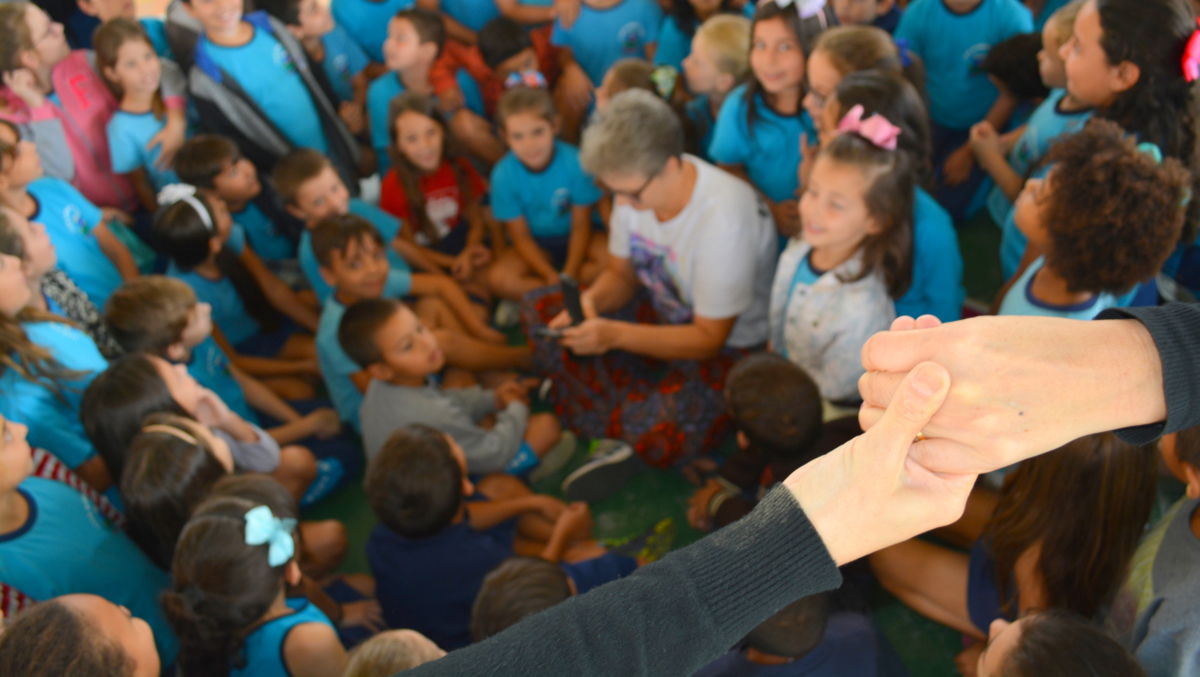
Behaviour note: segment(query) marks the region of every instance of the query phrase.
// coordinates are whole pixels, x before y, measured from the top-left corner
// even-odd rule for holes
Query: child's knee
[[[330,573],[338,567],[348,550],[349,542],[347,530],[339,520],[303,521],[300,526],[303,544],[301,555],[301,567],[315,577]]]
[[[549,413],[539,413],[531,416],[527,427],[527,437],[531,439],[535,439],[553,444],[557,442],[561,437],[562,431],[561,425],[557,417]]]
[[[520,480],[513,476],[501,473],[497,473],[483,477],[476,485],[477,491],[488,499],[493,500],[504,500],[532,494],[531,490]]]
[[[297,445],[290,445],[280,448],[280,461],[275,473],[288,479],[298,487],[305,488],[315,479],[317,472],[317,465],[315,457],[308,448]]]

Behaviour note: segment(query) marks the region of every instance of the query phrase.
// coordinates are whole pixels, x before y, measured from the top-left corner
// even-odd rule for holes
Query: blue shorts
[[[283,318],[278,328],[270,332],[260,331],[238,343],[234,347],[240,355],[269,358],[277,356],[291,336],[303,331],[296,323],[289,318]]]

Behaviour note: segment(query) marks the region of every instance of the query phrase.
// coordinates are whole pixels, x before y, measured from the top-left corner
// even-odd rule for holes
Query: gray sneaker
[[[596,502],[604,499],[621,489],[627,481],[645,467],[630,445],[619,440],[603,439],[595,442],[588,460],[564,479],[562,486],[562,493],[568,501],[577,501]]]

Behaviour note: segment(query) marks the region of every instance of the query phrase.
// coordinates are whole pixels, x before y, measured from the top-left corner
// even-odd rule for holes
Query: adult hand
[[[946,158],[943,168],[943,178],[945,183],[950,186],[959,185],[967,181],[974,163],[974,158],[969,142],[955,150]]]
[[[798,469],[784,481],[823,540],[831,556],[839,566],[880,549],[956,520],[963,513],[967,497],[977,476],[970,474],[936,474],[915,460],[916,449],[938,446],[945,453],[962,452],[962,446],[952,441],[932,438],[914,441],[945,400],[951,384],[950,374],[938,364],[927,362],[917,365],[901,382],[889,407],[874,427],[841,446]]]
[[[572,321],[569,312],[564,309],[547,323],[548,327],[554,329],[565,329],[572,326]],[[588,319],[598,317],[594,302],[589,294],[585,292],[580,295],[580,304],[584,314],[585,320]]]
[[[560,341],[562,345],[578,355],[600,355],[616,347],[621,328],[626,323],[599,317],[593,317],[576,326],[564,328]]]
[[[39,107],[45,102],[46,98],[33,71],[27,68],[20,68],[3,73],[2,83],[6,86],[32,110]]]
[[[944,404],[924,428],[925,435],[958,443],[964,448],[948,454],[943,447],[915,447],[913,458],[933,471],[957,473],[984,473],[1056,448],[1083,435],[1164,420],[1166,415],[1161,366],[1156,346],[1144,326],[1134,320],[1082,321],[1033,317],[979,317],[943,325],[929,315],[916,320],[899,317],[889,331],[876,334],[863,346],[864,375],[858,384],[864,400],[859,419],[865,430],[877,425],[900,388],[905,375],[922,362],[934,360],[950,372],[952,386]]]

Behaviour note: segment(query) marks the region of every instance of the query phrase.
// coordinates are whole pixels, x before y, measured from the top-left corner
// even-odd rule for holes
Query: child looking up
[[[596,278],[607,257],[607,238],[603,233],[592,231],[592,208],[600,200],[601,192],[580,167],[577,148],[555,138],[560,122],[550,94],[542,89],[522,87],[508,91],[501,100],[498,112],[498,124],[511,150],[492,171],[491,205],[493,216],[504,224],[513,247],[501,255],[489,271],[489,284],[501,297],[518,300],[526,293],[544,285],[558,284],[560,272],[588,285]]]
[[[1025,125],[1002,135],[988,121],[978,123],[971,129],[971,146],[977,161],[996,183],[987,198],[987,213],[996,225],[1004,224],[1026,179],[1038,166],[1052,144],[1062,136],[1078,132],[1092,115],[1092,108],[1063,88],[1067,85],[1064,60],[1060,54],[1061,47],[1071,38],[1075,18],[1084,0],[1078,0],[1055,14],[1042,29],[1042,49],[1038,55],[1039,72],[1043,83],[1052,91],[1032,114]],[[1001,272],[1006,278],[1015,273],[1024,252],[1025,238],[1005,235],[1001,255]]]
[[[305,597],[287,597],[288,588],[301,582],[296,535],[297,519],[291,506],[270,506],[231,496],[219,496],[200,505],[179,536],[172,567],[173,588],[164,594],[162,602],[168,619],[182,638],[178,661],[181,677],[195,677],[231,674],[288,674],[300,677],[324,677],[341,674],[346,654],[328,617]]]
[[[297,257],[297,238],[302,225],[282,208],[276,187],[260,179],[259,171],[228,137],[202,134],[189,139],[179,151],[175,160],[175,170],[182,182],[211,193],[225,202],[233,220],[245,233],[256,255],[275,266]]]
[[[372,145],[376,153],[380,175],[384,174],[392,165],[393,131],[390,122],[390,103],[401,93],[411,91],[435,97],[434,65],[441,55],[446,42],[445,27],[439,14],[423,9],[415,8],[398,12],[388,23],[387,39],[383,46],[384,64],[390,72],[375,79],[368,89],[366,102]],[[483,101],[476,82],[465,69],[456,69],[454,74],[459,102],[448,111],[448,125],[461,135],[471,151],[489,164],[495,161],[504,151],[491,136],[490,127],[482,117],[485,113]]]
[[[160,148],[148,142],[164,128],[166,122],[161,90],[162,68],[178,69],[173,63],[160,61],[148,37],[137,23],[120,17],[102,25],[93,39],[98,71],[118,101],[118,108],[107,125],[111,163],[114,172],[125,175],[131,181],[142,209],[152,213],[157,209],[156,193],[167,185],[179,181],[174,171],[160,164]]]
[[[169,583],[167,576],[147,559],[128,538],[103,515],[95,504],[65,482],[30,476],[33,468],[32,451],[26,437],[27,427],[0,414],[0,458],[4,459],[4,469],[0,476],[0,539],[0,580],[36,600],[48,600],[56,596],[77,593],[95,594],[127,607],[132,615],[146,619],[154,629],[153,641],[165,664],[172,661],[178,645],[157,602],[158,595]],[[82,552],[89,553],[86,559],[78,556]]]
[[[698,156],[710,161],[709,153],[718,114],[730,92],[744,82],[749,73],[750,22],[742,16],[718,15],[707,20],[698,27],[692,40],[690,52],[682,63],[687,89],[694,97],[685,106],[685,112],[691,125]]]
[[[269,272],[245,242],[244,232],[234,228],[225,203],[214,195],[198,193],[185,184],[175,184],[159,196],[164,205],[156,217],[154,227],[156,239],[162,253],[170,259],[167,274],[182,280],[195,290],[198,298],[211,306],[216,327],[220,330],[217,340],[235,362],[253,374],[279,380],[270,384],[283,396],[299,399],[313,396],[300,377],[313,374],[315,352],[311,336],[298,332],[296,323],[315,331],[317,314],[279,279]],[[279,313],[286,313],[291,322],[282,321]]]
[[[10,36],[0,54],[0,72],[6,73],[2,118],[27,127],[36,137],[30,140],[47,143],[42,152],[54,176],[68,181],[96,205],[131,211],[136,207],[135,197],[128,181],[113,175],[105,126],[118,105],[94,66],[92,53],[82,50],[71,51],[65,41],[61,24],[54,23],[41,9],[30,3],[12,2],[0,7],[0,34]],[[184,139],[186,128],[183,96],[185,84],[181,78],[163,79],[164,104],[167,109],[168,124],[151,141],[153,145],[161,145],[161,166],[167,166]],[[39,125],[35,122],[53,118],[59,125]]]
[[[319,224],[313,234],[314,250],[323,276],[334,290],[324,306],[317,335],[318,357],[327,388],[342,420],[359,429],[359,410],[371,376],[344,353],[338,338],[339,325],[347,307],[365,299],[402,296],[409,281],[394,270],[389,271],[384,245],[377,232],[361,219],[351,216],[332,218]],[[435,332],[448,364],[470,371],[501,369],[528,369],[531,360],[529,348],[501,346],[475,340],[460,332],[438,328]],[[430,305],[431,299],[427,298],[417,302],[417,315],[438,318],[441,310],[421,307]]]
[[[22,138],[14,125],[0,120],[0,201],[26,218],[43,224],[58,253],[59,264],[79,285],[94,304],[101,307],[109,295],[126,279],[137,277],[138,269],[127,247],[114,233],[108,224],[116,217],[129,218],[115,210],[98,208],[67,182],[42,175],[42,169],[35,144]]]
[[[1163,158],[1151,143],[1138,146],[1113,123],[1095,119],[1081,131],[1056,143],[1045,158],[1054,165],[1045,179],[1028,179],[1013,211],[1017,227],[1042,255],[1022,268],[1002,295],[999,315],[1048,315],[1089,320],[1104,309],[1118,305],[1118,297],[1157,273],[1179,239],[1191,179],[1178,161]]]
[[[476,387],[445,389],[432,380],[445,368],[445,356],[432,331],[425,327],[411,310],[394,298],[365,299],[348,308],[339,325],[338,336],[341,347],[354,362],[372,377],[359,412],[367,457],[374,457],[395,430],[413,422],[429,425],[454,438],[463,449],[470,473],[477,475],[506,471],[517,475],[533,466],[564,438],[558,420],[550,413],[529,414],[528,383],[508,381],[493,390]],[[480,424],[485,417],[495,417],[492,425],[485,429]],[[574,450],[574,437],[569,437],[570,447]]]
[[[368,539],[367,556],[377,580],[377,593],[389,626],[413,628],[450,651],[470,643],[469,624],[472,603],[486,574],[514,553],[538,556],[551,562],[576,561],[606,554],[590,537],[590,514],[585,503],[566,505],[552,497],[532,494],[518,479],[504,475],[488,475],[475,483],[468,477],[465,453],[452,437],[425,425],[410,425],[395,431],[369,465],[364,484],[369,503],[379,522]]]
[[[971,126],[986,119],[997,130],[1005,128],[1016,102],[1002,95],[978,66],[991,46],[1017,34],[1033,32],[1030,11],[1016,0],[916,0],[907,7],[895,32],[896,38],[905,40],[924,62],[928,79],[927,86],[933,130],[933,157],[939,185],[938,199],[955,218],[963,218],[981,177],[977,171],[972,178],[974,160],[968,140]]]
[[[792,238],[779,260],[770,300],[770,331],[772,348],[812,374],[823,396],[834,403],[856,402],[862,345],[870,335],[889,326],[895,315],[893,299],[900,297],[911,282],[912,202],[914,198],[913,176],[906,155],[897,151],[898,128],[878,114],[864,119],[862,106],[853,107],[839,125],[840,135],[821,147],[800,204],[803,237]]]
[[[470,291],[482,296],[488,295],[484,274],[492,259],[492,252],[484,243],[488,228],[482,202],[487,192],[487,186],[472,165],[457,153],[454,138],[430,98],[413,92],[406,92],[391,102],[388,121],[392,142],[390,149],[394,164],[381,181],[380,207],[403,222],[399,237],[416,246],[423,256],[437,265],[433,272],[449,273]]]
[[[320,149],[347,180],[357,178],[360,148],[312,72],[303,47],[282,23],[261,11],[243,15],[241,6],[231,8],[212,0],[198,0],[185,3],[203,30],[195,48],[194,63],[189,76],[190,90],[204,130],[229,136],[257,167],[268,168],[297,146]]]
[[[806,61],[820,33],[836,22],[829,7],[823,7],[804,17],[799,5],[782,7],[774,3],[763,3],[756,9],[751,29],[750,80],[732,91],[723,103],[708,153],[718,165],[748,180],[766,198],[780,234],[791,237],[799,233],[797,167],[800,161],[800,141],[802,136],[815,137],[812,120],[803,107]]]

